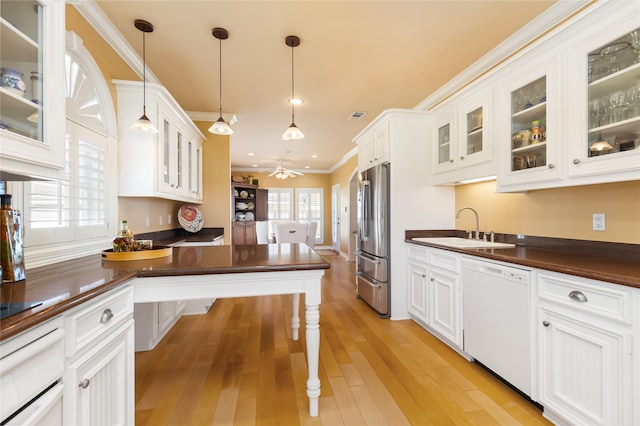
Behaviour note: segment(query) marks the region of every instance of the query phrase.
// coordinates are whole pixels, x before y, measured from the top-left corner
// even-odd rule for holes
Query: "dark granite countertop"
[[[405,235],[405,242],[432,247],[499,261],[552,271],[633,287],[640,288],[640,245],[634,244],[600,242],[506,234],[495,234],[495,241],[516,244],[514,248],[486,249],[461,249],[415,241],[411,238],[424,237],[436,237],[453,236],[467,238],[467,232],[458,230],[406,230]]]
[[[147,260],[127,261],[104,261],[100,253],[37,268],[27,270],[27,279],[16,283],[2,283],[1,288],[1,303],[43,302],[39,306],[0,320],[0,340],[10,337],[103,293],[108,291],[134,277],[147,277],[216,274],[327,269],[331,266],[321,256],[304,244],[271,244],[267,245],[235,246],[205,246],[173,247],[171,256]]]

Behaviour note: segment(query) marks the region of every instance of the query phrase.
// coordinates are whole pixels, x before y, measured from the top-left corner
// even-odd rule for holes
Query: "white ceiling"
[[[142,33],[134,27],[134,19],[145,19],[154,25],[154,31],[146,35],[146,64],[186,111],[213,112],[217,118],[219,98],[219,41],[210,34],[213,26],[228,29],[229,38],[222,41],[223,112],[237,115],[231,142],[231,167],[236,168],[275,168],[283,158],[286,167],[304,171],[328,171],[356,146],[351,140],[381,112],[390,108],[412,108],[519,29],[554,4],[555,0],[545,0],[349,1],[161,1],[155,0],[121,1],[106,0],[96,2],[135,50],[142,56]],[[295,123],[306,134],[303,140],[283,142],[281,135],[291,122],[291,48],[284,43],[287,35],[299,35],[302,44],[294,49],[295,77],[295,95],[305,101],[295,109]],[[368,112],[361,120],[348,120],[353,111]]]

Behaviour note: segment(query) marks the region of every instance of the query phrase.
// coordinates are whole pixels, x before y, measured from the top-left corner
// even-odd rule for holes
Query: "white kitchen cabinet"
[[[571,37],[566,40],[568,53],[567,82],[577,109],[567,128],[568,151],[567,158],[568,178],[578,183],[596,183],[640,179],[640,59],[637,54],[640,45],[632,46],[631,32],[640,33],[640,5],[636,2],[623,2],[601,6],[599,13],[588,16],[571,30]],[[611,148],[600,151],[589,149],[599,138],[608,142]],[[587,37],[577,35],[587,32]]]
[[[153,349],[158,343],[168,332],[184,312],[186,302],[182,300],[180,301],[171,301],[147,303],[136,303],[134,309],[134,315],[136,323],[135,334],[135,351],[145,351]]]
[[[65,389],[64,402],[64,412],[65,424],[91,424],[134,425],[134,347],[133,290],[132,285],[125,285],[83,304],[79,307],[64,314],[65,335],[65,354],[67,358],[64,376]]]
[[[413,244],[407,244],[408,256],[408,264],[409,314],[419,323],[449,344],[460,349],[462,345],[461,332],[460,284],[461,264],[460,256],[453,252],[429,248]]]
[[[562,145],[567,143],[562,136],[562,95],[560,89],[560,70],[561,58],[556,54],[539,55],[533,52],[522,57],[511,65],[521,71],[512,75],[501,79],[499,109],[497,116],[499,159],[497,180],[499,191],[527,189],[539,182],[561,181],[564,161],[560,157]],[[539,124],[539,133],[533,134],[534,124]]]
[[[357,141],[358,145],[358,169],[362,171],[379,164],[381,164],[389,161],[389,122],[383,122],[378,125]]]
[[[638,389],[632,383],[638,380],[638,355],[633,353],[634,333],[638,333],[638,293],[635,289],[541,270],[538,274],[538,325],[539,401],[544,407],[544,415],[555,423],[617,425],[638,423],[638,413],[633,411],[638,399]]]
[[[118,151],[119,159],[119,196],[128,197],[155,197],[173,200],[198,203],[202,201],[202,145],[204,136],[168,92],[163,87],[147,83],[147,114],[159,130],[158,134],[149,134],[132,131],[128,126],[141,114],[143,82],[114,80],[118,96],[118,114],[120,146]]]
[[[30,177],[64,178],[65,152],[65,116],[64,69],[65,5],[63,1],[4,1],[0,10],[0,67],[15,69],[19,80],[9,80],[0,87],[0,169],[2,180],[26,180]]]
[[[433,111],[432,150],[432,174],[431,179],[433,184],[445,184],[456,183],[462,180],[483,177],[496,174],[495,168],[493,140],[493,89],[487,85],[452,99]]]

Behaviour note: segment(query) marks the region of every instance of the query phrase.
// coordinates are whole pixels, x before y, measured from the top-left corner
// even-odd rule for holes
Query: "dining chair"
[[[315,222],[309,222],[308,225],[306,239],[306,243],[310,248],[314,248],[315,244],[315,239],[318,222],[313,221]]]
[[[267,244],[269,243],[268,236],[268,222],[266,221],[256,221],[256,230],[257,244]]]
[[[278,222],[274,223],[276,243],[307,243],[307,232],[308,224],[299,222]]]

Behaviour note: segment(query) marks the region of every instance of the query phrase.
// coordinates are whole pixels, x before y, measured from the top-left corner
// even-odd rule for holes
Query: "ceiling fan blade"
[[[273,171],[267,176],[270,177],[276,174],[277,172],[278,174],[278,170],[275,170]]]
[[[305,175],[303,173],[292,170],[290,170],[290,172],[297,175],[301,176]]]

